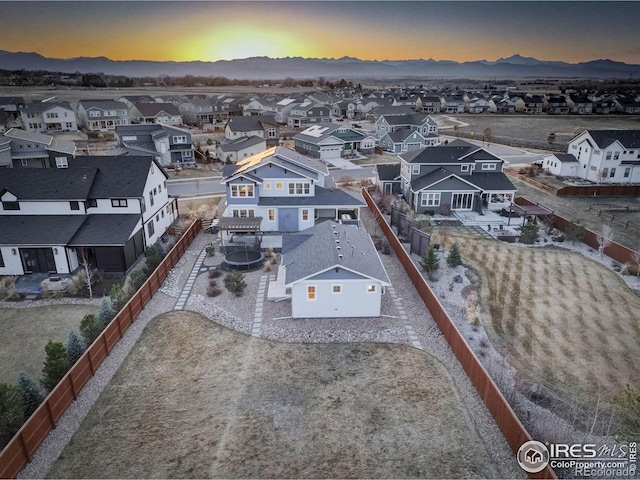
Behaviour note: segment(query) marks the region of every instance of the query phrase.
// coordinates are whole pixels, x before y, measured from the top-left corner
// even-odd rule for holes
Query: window
[[[154,235],[154,225],[153,220],[150,220],[148,224],[148,236],[151,237]]]
[[[231,187],[231,197],[254,197],[254,185],[250,184],[232,184]]]
[[[277,137],[277,133],[276,128],[268,128],[267,131],[267,138],[275,138]]]
[[[151,191],[149,191],[150,205],[152,206],[154,205],[154,201],[153,192]]]
[[[264,188],[268,190],[269,189],[271,189],[271,183],[269,182],[265,182],[264,184]]]
[[[332,293],[335,294],[340,294],[341,292],[341,285],[332,285]]]
[[[26,167],[28,166],[28,159],[21,159],[21,166]]]
[[[101,112],[100,111],[92,110],[87,113],[89,113],[89,117],[99,117],[101,116]]]
[[[420,173],[420,166],[418,165],[412,165],[412,169],[411,172],[414,176],[415,175]]]
[[[307,300],[310,301],[316,301],[317,297],[316,286],[312,285],[308,285],[307,288]]]
[[[184,159],[192,158],[191,152],[187,150],[183,150],[181,153],[181,157],[184,161]]]
[[[77,201],[70,201],[70,209],[73,210],[79,210],[79,202]]]
[[[612,178],[614,177],[616,172],[616,168],[612,168],[610,172],[610,173],[609,177]]]
[[[290,183],[288,184],[289,192],[290,195],[309,195],[310,191],[310,185],[309,183],[305,183],[299,182],[301,183]]]
[[[4,210],[20,210],[20,205],[18,201],[3,201],[2,204]]]
[[[604,178],[608,176],[609,170],[608,168],[604,168],[602,172],[602,178]]]
[[[281,182],[276,182],[275,186],[277,190],[282,190],[283,188],[283,183]]]
[[[461,171],[464,172],[468,172],[469,170],[469,165],[462,165],[461,167]]]
[[[630,167],[626,167],[624,171],[624,178],[629,178],[631,169]]]
[[[496,164],[492,163],[486,164],[488,163],[483,163],[481,169],[484,170],[496,170]]]
[[[601,152],[599,151],[601,150],[595,149],[594,148],[593,154],[596,155],[600,155]]]
[[[614,152],[613,158],[614,160],[618,160],[620,155],[620,153],[621,152],[618,151]]]
[[[173,143],[176,144],[180,144],[187,143],[187,137],[186,135],[183,135],[179,136],[173,136]]]
[[[304,221],[308,221],[309,219],[309,210],[307,209],[303,209],[302,212],[302,220]]]
[[[48,112],[46,115],[46,117],[50,119],[54,118],[58,118],[58,113],[54,112]]]
[[[111,202],[112,207],[121,208],[126,207],[128,206],[127,201],[127,199],[112,199]]]
[[[67,157],[57,157],[55,158],[56,164],[56,168],[68,168],[68,161]]]
[[[591,167],[590,165],[590,170],[592,171],[596,171],[597,169],[597,167],[593,165]],[[583,166],[586,167],[586,165]]]
[[[249,217],[254,217],[256,212],[252,209],[234,209],[233,212],[233,217],[237,217],[235,218],[242,217],[240,218]]]
[[[606,155],[606,160],[611,160],[612,156],[612,152],[607,152]]]
[[[375,293],[376,291],[376,285],[369,284],[371,285],[367,285],[367,293]]]
[[[269,221],[274,221],[275,219],[275,210],[273,209],[269,209],[268,212],[268,217]]]
[[[87,202],[87,208],[93,208],[97,207],[97,200],[95,199],[88,199]]]
[[[67,129],[69,129],[73,128],[73,123],[71,122],[66,122],[66,124],[65,124]]]
[[[440,204],[440,193],[423,193],[421,199],[421,206],[427,207],[434,206],[439,206]]]

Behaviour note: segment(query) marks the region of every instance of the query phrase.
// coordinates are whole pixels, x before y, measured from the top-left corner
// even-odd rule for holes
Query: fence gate
[[[420,256],[423,256],[428,249],[430,244],[430,235],[416,228],[412,228],[411,233],[410,252],[411,254],[415,253]]]

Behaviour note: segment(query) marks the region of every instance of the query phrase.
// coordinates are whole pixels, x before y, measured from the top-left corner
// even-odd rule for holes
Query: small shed
[[[576,157],[572,154],[558,154],[546,155],[543,159],[543,168],[547,170],[553,175],[567,177],[574,177],[578,176],[578,171],[580,164]]]

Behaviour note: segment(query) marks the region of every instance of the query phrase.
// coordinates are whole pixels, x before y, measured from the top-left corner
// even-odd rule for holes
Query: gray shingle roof
[[[84,246],[88,247],[93,246],[121,246],[125,245],[133,233],[141,219],[140,215],[128,214],[107,214],[103,215],[89,215],[71,240],[68,245],[75,247]]]
[[[470,182],[486,191],[491,190],[512,191],[516,191],[517,189],[505,174],[501,172],[487,173],[475,172],[471,175]],[[461,177],[468,180],[468,177]]]
[[[88,167],[71,171],[67,169],[22,168],[0,169],[0,193],[6,190],[14,194],[20,200],[86,200],[89,196],[90,191],[97,173],[96,167],[86,166]]]
[[[640,148],[640,130],[587,130],[599,147],[603,149],[606,148],[617,140],[625,147],[630,148]]]
[[[260,197],[258,205],[266,207],[275,206],[287,206],[314,207],[316,206],[321,207],[325,206],[336,207],[360,207],[366,205],[363,201],[356,198],[344,191],[339,189],[325,189],[315,185],[315,196],[277,197]]]
[[[80,100],[78,104],[82,106],[85,110],[85,111],[91,108],[96,108],[102,110],[129,110],[129,107],[125,103],[110,99],[100,99],[90,100],[84,99]]]
[[[8,215],[0,217],[0,245],[32,246],[41,245],[66,245],[72,238],[86,219],[86,215]]]
[[[172,104],[168,103],[135,103],[135,108],[139,111],[142,116],[147,117],[154,117],[158,115],[163,112],[171,116],[180,116],[182,115],[177,107]]]
[[[278,125],[273,116],[235,116],[228,119],[227,125],[232,131],[241,132],[263,130],[266,124],[276,126]]]
[[[564,163],[577,163],[579,162],[576,157],[572,154],[562,154],[557,153],[553,155],[561,162]]]
[[[428,114],[422,114],[414,113],[416,114],[402,115],[393,115],[388,117],[386,116],[384,117],[386,121],[389,125],[412,125],[416,126],[421,125],[426,122],[427,123],[431,123],[435,125],[436,123],[430,118]]]
[[[253,135],[249,137],[244,137],[220,144],[220,150],[223,152],[236,152],[246,148],[266,142],[264,138],[257,136]]]
[[[389,279],[371,239],[366,231],[349,226],[345,226],[332,221],[325,221],[296,235],[287,235],[283,237],[283,263],[286,267],[286,276],[285,283],[289,284],[335,267],[344,268],[373,279],[389,284]]]
[[[396,180],[400,175],[400,163],[392,165],[387,165],[381,164],[376,166],[378,174],[378,178],[381,180],[390,181]]]

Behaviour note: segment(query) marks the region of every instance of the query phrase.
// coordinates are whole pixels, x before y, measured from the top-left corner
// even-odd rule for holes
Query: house
[[[441,99],[441,112],[449,114],[461,114],[465,112],[465,102],[463,97],[459,96],[443,96]]]
[[[421,148],[437,145],[440,139],[436,137],[426,138],[419,132],[406,127],[399,130],[395,130],[392,132],[386,133],[378,140],[378,144],[385,152],[400,153],[409,152]]]
[[[610,97],[601,97],[599,98],[592,98],[593,104],[593,113],[600,114],[605,114],[607,115],[616,111],[616,103],[614,99]]]
[[[258,136],[265,139],[269,147],[275,146],[279,143],[280,127],[273,116],[263,115],[265,116],[233,116],[229,118],[225,126],[225,138],[229,140],[234,140],[245,137]]]
[[[260,136],[253,135],[249,137],[240,137],[234,140],[224,142],[219,145],[216,152],[218,158],[222,161],[226,162],[237,163],[238,161],[262,152],[267,149],[266,140]]]
[[[132,156],[151,155],[164,167],[189,164],[195,164],[195,156],[191,133],[186,130],[175,126],[156,124],[136,124],[117,127],[115,131],[118,144],[112,155],[128,155]]]
[[[129,95],[118,98],[118,101],[123,103],[130,108],[134,108],[132,107],[137,103],[154,103],[156,102],[155,98],[149,95]]]
[[[385,116],[410,115],[414,113],[413,108],[409,106],[390,106],[385,105],[372,108],[367,114],[365,118],[374,122],[376,122],[380,117]]]
[[[222,182],[226,187],[226,209],[223,217],[256,217],[256,227],[261,231],[295,232],[311,227],[317,222],[329,219],[358,224],[360,208],[365,205],[363,201],[329,184],[329,173],[326,165],[318,160],[305,156],[285,147],[274,147],[241,161],[234,165],[225,165]]]
[[[297,99],[289,97],[278,101],[275,106],[275,120],[280,124],[287,124],[291,109],[297,104]]]
[[[395,164],[379,164],[374,167],[376,177],[375,184],[379,187],[381,192],[385,195],[393,194],[396,195],[401,193],[402,191],[401,187],[402,181],[400,173],[400,163]]]
[[[26,168],[0,170],[0,246],[0,275],[21,275],[31,273],[69,274],[79,268],[81,252],[86,252],[92,264],[104,272],[126,272],[144,252],[145,248],[155,243],[176,217],[175,201],[169,202],[166,187],[167,174],[152,157],[117,157],[95,156],[69,159],[68,163],[51,169]]]
[[[73,141],[59,139],[53,136],[39,133],[34,133],[15,128],[11,128],[0,137],[0,167],[30,167],[47,168],[66,163],[70,159],[76,156],[76,147]]]
[[[437,136],[438,132],[438,124],[429,115],[418,113],[403,115],[384,115],[377,119],[375,123],[376,137],[380,139],[387,132],[391,132],[402,129],[408,129],[417,131],[425,137],[430,136]]]
[[[218,104],[218,100],[210,98],[203,98],[193,97],[184,100],[178,107],[179,111],[183,116],[183,120],[190,123],[203,124],[215,123],[217,116],[222,114],[222,112],[214,112],[214,104]]]
[[[416,109],[424,113],[440,113],[442,106],[441,98],[435,95],[425,95],[419,98],[419,102],[417,101]]]
[[[178,126],[182,125],[183,123],[182,115],[177,107],[172,104],[154,103],[135,103],[131,108],[131,119],[132,123],[149,124],[164,124]]]
[[[493,113],[506,114],[516,113],[516,103],[512,100],[510,98],[506,98],[499,95],[495,95],[489,99],[489,111]]]
[[[0,109],[7,113],[9,120],[15,120],[20,118],[20,110],[26,103],[23,97],[10,96],[12,97],[0,97]]]
[[[338,124],[314,124],[293,137],[296,152],[312,157],[324,160],[340,159],[345,155],[352,155],[358,152],[365,155],[373,154],[376,144],[376,138],[370,135],[367,135],[347,126]]]
[[[307,99],[302,103],[295,104],[290,110],[289,118],[287,120],[288,126],[292,128],[299,128],[308,124],[315,123],[330,123],[332,120],[332,107],[327,105],[317,104]]]
[[[78,103],[77,111],[78,124],[90,132],[95,132],[114,131],[117,126],[130,124],[130,109],[126,104],[113,100],[80,100]]]
[[[337,223],[328,220],[296,234],[283,236],[282,260],[275,283],[282,286],[286,296],[291,298],[292,318],[335,318],[376,317],[380,316],[382,295],[385,288],[391,285],[389,278],[371,239],[366,231]],[[276,290],[270,286],[271,291]]]
[[[27,102],[20,107],[20,114],[22,123],[25,131],[37,133],[74,132],[78,130],[76,115],[69,102],[59,100],[54,98],[42,101],[33,101]]]
[[[468,113],[477,114],[485,113],[489,111],[491,107],[490,102],[486,98],[477,96],[470,97],[466,107]]]
[[[567,153],[574,155],[580,164],[576,176],[597,183],[640,183],[640,130],[587,130],[572,139],[568,144]]]
[[[567,103],[569,108],[570,113],[574,114],[583,115],[589,115],[593,113],[593,103],[587,96],[583,95],[573,94],[568,95]]]
[[[620,113],[629,114],[635,115],[640,114],[640,102],[631,96],[619,96],[614,99],[615,106],[615,110]]]
[[[416,213],[435,213],[439,211],[472,211],[482,214],[484,210],[494,211],[509,207],[515,196],[516,189],[502,170],[504,161],[482,148],[460,140],[456,140],[446,145],[424,148],[399,155],[401,166],[402,192],[406,201],[410,204]]]
[[[544,111],[549,115],[567,115],[569,112],[569,106],[566,97],[563,95],[548,95],[544,100]]]
[[[573,154],[552,154],[544,157],[542,162],[543,168],[553,175],[565,177],[577,177],[579,172],[580,163]]]
[[[539,95],[532,95],[528,94],[516,95],[515,94],[510,97],[515,105],[515,111],[521,113],[532,115],[539,115],[543,113],[544,102],[544,98]]]

